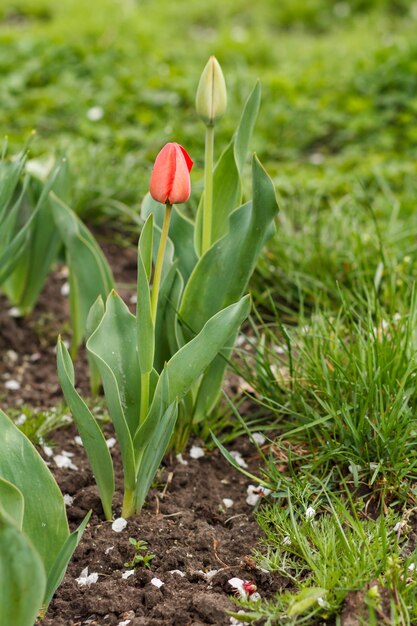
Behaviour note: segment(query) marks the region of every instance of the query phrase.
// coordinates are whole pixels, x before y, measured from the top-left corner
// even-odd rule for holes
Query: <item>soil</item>
[[[269,598],[282,583],[279,578],[255,568],[250,554],[259,537],[259,529],[253,517],[253,508],[246,503],[248,480],[232,468],[216,450],[208,451],[201,458],[193,459],[186,452],[182,462],[172,455],[165,460],[141,514],[130,518],[125,529],[117,534],[104,518],[96,486],[82,447],[75,442],[76,430],[72,424],[49,435],[55,453],[69,452],[75,469],[58,469],[51,457],[45,457],[62,491],[73,499],[67,510],[71,529],[76,528],[89,510],[93,512],[88,526],[42,624],[46,626],[200,626],[208,624],[225,625],[231,623],[226,610],[237,610],[231,599],[234,591],[228,581],[234,577],[254,581],[262,597]],[[0,367],[0,387],[1,405],[4,410],[24,404],[41,409],[55,407],[63,398],[57,378],[54,352],[57,334],[68,328],[68,304],[61,292],[67,277],[63,267],[56,269],[48,280],[35,312],[26,319],[11,316],[6,298],[0,297]],[[107,245],[105,249],[117,281],[123,285],[119,291],[128,303],[136,277],[136,251]],[[147,568],[143,564],[133,567],[125,564],[132,561],[135,551],[128,538],[147,542],[145,554],[154,555]],[[241,438],[231,447],[241,453],[255,473],[257,466],[256,451],[247,438]],[[88,378],[85,359],[81,351],[76,363],[77,385],[81,393],[88,395]],[[120,455],[116,445],[111,449],[118,482],[118,495],[122,492]],[[83,586],[77,581],[85,567],[99,576],[97,582]],[[114,512],[120,514],[121,495],[115,501]],[[109,425],[106,429],[106,438],[113,436]],[[228,508],[223,499],[231,499],[234,503]],[[135,570],[128,578],[121,576],[129,570]],[[157,588],[155,579],[164,584]]]

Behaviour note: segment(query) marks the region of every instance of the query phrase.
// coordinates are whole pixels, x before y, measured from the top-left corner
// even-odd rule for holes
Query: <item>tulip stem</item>
[[[205,148],[205,165],[204,180],[205,184],[204,191],[203,231],[202,236],[202,255],[210,248],[212,241],[212,219],[213,197],[213,166],[214,144],[214,125],[206,125]]]
[[[172,205],[167,202],[160,239],[157,256],[152,287],[151,300],[151,317],[155,329],[157,310],[159,293],[162,273],[163,264],[165,253],[172,209]]]

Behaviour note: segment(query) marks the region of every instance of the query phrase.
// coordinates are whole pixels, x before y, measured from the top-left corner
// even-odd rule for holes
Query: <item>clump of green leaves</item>
[[[146,568],[150,568],[151,562],[155,557],[155,554],[147,554],[148,547],[148,543],[143,540],[138,540],[134,538],[130,537],[129,542],[134,548],[134,555],[131,561],[124,562],[125,567],[135,568],[139,566],[142,566]]]

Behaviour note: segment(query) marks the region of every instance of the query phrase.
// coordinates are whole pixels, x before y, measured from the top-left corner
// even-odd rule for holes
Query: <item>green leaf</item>
[[[57,345],[57,363],[59,380],[67,403],[76,423],[79,432],[97,484],[106,519],[112,519],[112,502],[114,491],[114,478],[112,458],[102,432],[97,422],[85,403],[76,390],[74,384],[74,368],[68,351],[59,337]]]
[[[27,195],[27,202],[32,206],[38,204],[38,208],[30,226],[29,235],[23,254],[13,272],[10,285],[6,288],[13,302],[18,305],[24,314],[30,313],[38,299],[52,264],[56,258],[62,244],[62,240],[59,232],[55,226],[52,213],[52,206],[48,194],[52,190],[58,195],[66,197],[69,193],[69,170],[67,162],[64,158],[56,167],[44,183],[32,176]]]
[[[296,617],[315,607],[315,605],[318,609],[318,600],[325,597],[329,591],[323,588],[305,588],[293,598],[292,598],[289,606],[286,612],[289,617]]]
[[[136,319],[129,311],[127,307],[114,290],[107,298],[106,311],[96,331],[92,334],[87,343],[87,350],[91,352],[97,363],[103,383],[107,404],[116,432],[122,455],[125,479],[125,483],[130,489],[134,489],[136,475],[132,439],[139,423],[140,377],[140,371],[136,347]]]
[[[253,89],[246,102],[234,140],[236,164],[241,175],[243,175],[244,166],[248,155],[249,145],[259,111],[261,99],[261,85],[259,81],[257,81]]]
[[[187,327],[196,334],[210,317],[242,296],[253,272],[278,210],[273,184],[255,155],[252,162],[253,178],[253,200],[240,207],[230,215],[229,232],[209,250],[198,262],[185,288],[179,315],[184,325],[184,331],[187,336]],[[188,331],[188,337],[193,335]]]
[[[2,161],[0,165],[0,225],[3,221],[10,203],[16,190],[26,162],[27,155],[24,152],[19,154],[16,159],[8,162]]]
[[[50,196],[53,207],[53,214],[56,225],[64,242],[67,262],[70,274],[70,305],[73,330],[72,343],[72,352],[73,356],[85,335],[87,318],[91,307],[99,295],[105,299],[113,287],[113,278],[110,268],[104,255],[92,234],[76,215],[53,191]]]
[[[56,559],[49,573],[47,580],[44,601],[44,605],[48,606],[56,590],[61,583],[73,554],[81,539],[85,529],[91,516],[91,510],[85,517],[78,529],[69,535],[66,541]]]
[[[0,455],[0,477],[14,484],[22,493],[25,505],[23,523],[23,531],[32,542],[44,564],[47,573],[50,569],[68,536],[68,527],[64,501],[61,493],[50,471],[31,443],[4,413],[0,409],[0,434],[1,438]]]
[[[100,293],[90,310],[86,322],[86,330],[85,332],[86,340],[88,340],[98,326],[105,312],[105,307],[103,299]],[[98,393],[100,388],[101,380],[100,373],[97,365],[91,353],[87,351],[87,356],[89,367],[90,384],[91,394],[95,397]]]
[[[246,296],[239,301],[229,306],[217,313],[205,324],[200,333],[179,350],[166,365],[166,370],[169,382],[169,393],[167,403],[171,404],[175,399],[180,400],[211,363],[231,335],[236,332],[250,311],[250,296]],[[158,383],[154,398],[158,398],[158,391],[160,384]]]
[[[45,571],[40,557],[25,534],[12,524],[9,523],[7,518],[2,512],[0,507],[0,624],[6,626],[33,626],[42,604],[46,583]]]
[[[149,283],[152,265],[153,218],[152,214],[150,214],[142,230],[138,246],[138,263],[137,286],[137,311],[136,315],[137,327],[137,339],[138,357],[140,366],[140,370],[142,374],[150,372],[153,367],[155,346],[154,335],[154,328],[152,319],[150,290]]]
[[[138,513],[142,507],[156,472],[164,456],[173,433],[178,413],[178,402],[173,402],[164,412],[162,409],[163,403],[153,409],[158,411],[158,416],[155,420],[152,415],[146,420],[147,424],[146,428],[141,431],[135,439],[135,443],[141,451],[138,469],[137,482],[135,494],[135,509]],[[155,428],[151,430],[148,425],[154,422]]]
[[[24,500],[21,491],[12,483],[4,479],[0,478],[0,506],[3,511],[10,519],[19,530],[22,530],[24,510]]]

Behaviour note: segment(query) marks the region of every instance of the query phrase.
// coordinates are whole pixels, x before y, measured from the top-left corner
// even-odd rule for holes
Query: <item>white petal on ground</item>
[[[105,553],[107,556],[114,548],[114,546],[108,546],[110,547],[106,548]]]
[[[313,519],[315,517],[316,513],[315,509],[312,507],[308,507],[305,513],[305,516],[307,520]]]
[[[11,379],[12,380],[7,380],[4,385],[6,389],[13,391],[15,391],[19,390],[21,386],[19,382],[17,380]]]
[[[22,317],[22,313],[20,309],[17,307],[11,307],[8,311],[10,317],[17,318],[18,318]]]
[[[63,498],[66,506],[72,506],[74,499],[73,497],[68,494],[64,494]]]
[[[265,436],[261,433],[252,433],[252,437],[255,443],[259,445],[263,445],[264,444],[266,440]]]
[[[189,453],[190,457],[194,459],[197,459],[202,457],[205,456],[205,452],[204,451],[201,447],[197,446],[192,446]]]
[[[127,524],[127,522],[124,518],[120,517],[115,520],[112,524],[112,530],[115,532],[121,532],[126,528]]]
[[[89,574],[88,571],[88,567],[87,567],[82,570],[82,571],[80,575],[76,580],[77,583],[81,586],[89,586],[92,584],[96,583],[98,580],[98,573],[93,573]]]
[[[113,437],[106,440],[106,444],[109,449],[113,448],[116,443],[116,439]]]
[[[158,588],[160,588],[165,584],[158,578],[155,577],[150,580],[151,584]]]
[[[26,422],[27,418],[26,414],[21,413],[15,421],[15,423],[17,426],[21,426],[22,425]]]
[[[205,571],[201,570],[197,570],[198,575],[199,574],[208,581],[209,581],[222,569],[216,570],[218,569],[212,569],[214,570]]]
[[[239,578],[235,577],[230,579],[229,578],[228,582],[233,588],[233,589],[239,593],[240,597],[245,598],[247,598],[248,595],[246,591],[243,586],[245,581]]]
[[[247,489],[247,495],[246,502],[251,506],[255,506],[261,498],[272,492],[268,489],[259,485],[257,486],[249,485]]]
[[[228,498],[223,498],[222,502],[226,508],[231,508],[233,506],[234,502],[232,499]]]
[[[54,455],[53,459],[58,468],[62,468],[76,470],[78,469],[76,465],[72,462],[70,457],[64,454],[59,454],[61,455]]]
[[[170,570],[169,573],[173,575],[175,574],[180,576],[181,577],[185,577],[185,573],[183,571],[176,569],[172,570]]]
[[[129,619],[119,622],[117,626],[129,626],[127,625],[131,623],[131,621],[131,620]]]
[[[65,282],[61,287],[61,288],[60,292],[63,297],[68,296],[70,292],[70,286],[68,282]]]
[[[133,575],[134,575],[135,571],[133,568],[132,570],[128,570],[122,573],[122,579],[127,579]]]
[[[248,469],[248,465],[244,459],[239,451],[231,451],[230,453],[231,455],[239,466],[246,469],[247,467]]]
[[[77,445],[82,446],[83,446],[83,443],[81,437],[78,435],[74,437],[74,441]]]
[[[52,457],[53,455],[53,451],[51,447],[47,446],[42,446],[43,451],[46,456],[48,457]]]
[[[188,461],[186,461],[183,457],[181,453],[180,453],[176,455],[176,459],[179,464],[184,465],[188,465]]]

